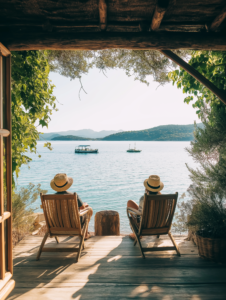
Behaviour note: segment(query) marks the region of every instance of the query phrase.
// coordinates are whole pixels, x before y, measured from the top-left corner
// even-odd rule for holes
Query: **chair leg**
[[[85,248],[85,240],[83,240],[82,246],[82,250],[86,249]]]
[[[142,247],[139,237],[137,235],[137,239],[140,250],[143,258],[145,259],[145,257]]]
[[[82,248],[82,240],[83,236],[80,236],[79,250],[78,251],[76,262],[78,262],[78,260],[79,260]]]
[[[55,236],[56,242],[59,243],[59,240],[57,236]]]
[[[161,236],[157,235],[157,239],[158,238]]]
[[[131,228],[131,230],[134,232],[133,226],[132,227],[131,221],[129,216],[130,228]],[[135,235],[134,246],[136,246],[137,243],[136,235]],[[134,233],[135,234],[135,233]]]
[[[130,222],[134,233],[136,238],[136,242],[138,242],[139,247],[143,258],[145,259],[145,257],[144,253],[142,249],[142,246],[140,241],[139,236],[138,236],[133,224],[131,221],[131,220],[130,218]],[[136,244],[134,241],[134,246]]]
[[[174,246],[178,256],[180,256],[181,255],[178,247],[171,233],[169,231],[168,234]]]
[[[83,226],[85,226],[81,237],[80,238],[79,250],[78,252],[77,259],[77,263],[79,259],[81,254],[81,251],[83,247],[85,235],[87,228],[88,222],[86,221],[85,225]]]
[[[47,239],[49,234],[50,233],[46,232],[44,237],[43,238],[42,242],[39,249],[38,253],[36,257],[36,260],[39,260],[40,256],[42,252],[42,250]]]

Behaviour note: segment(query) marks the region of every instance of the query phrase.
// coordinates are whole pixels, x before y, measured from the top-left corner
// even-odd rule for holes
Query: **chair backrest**
[[[167,234],[170,230],[176,206],[178,196],[178,192],[174,194],[158,195],[144,195],[144,201],[142,217],[140,227],[140,233],[143,235],[151,235]]]
[[[48,231],[49,231],[50,235],[81,235],[81,226],[77,198],[77,193],[71,194],[56,194],[44,195],[41,193],[40,195],[46,223]]]

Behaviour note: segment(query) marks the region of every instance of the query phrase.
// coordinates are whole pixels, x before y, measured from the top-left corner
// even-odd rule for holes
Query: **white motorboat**
[[[75,153],[84,153],[82,154],[87,153],[85,154],[92,153],[98,153],[98,149],[94,149],[88,148],[91,146],[89,145],[80,145],[76,148],[75,149]]]

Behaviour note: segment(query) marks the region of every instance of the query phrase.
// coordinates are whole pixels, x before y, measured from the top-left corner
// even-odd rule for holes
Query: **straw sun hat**
[[[51,180],[50,185],[52,189],[58,192],[62,192],[65,191],[70,188],[73,183],[73,178],[67,176],[67,175],[63,173],[59,173],[55,175],[54,179]]]
[[[150,177],[144,181],[144,185],[146,189],[153,192],[157,192],[162,190],[164,186],[164,184],[160,181],[160,177],[157,175],[150,175],[152,176],[148,176]]]

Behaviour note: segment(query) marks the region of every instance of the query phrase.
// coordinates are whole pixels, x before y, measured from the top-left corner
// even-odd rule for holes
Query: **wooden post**
[[[120,235],[120,226],[119,213],[115,211],[107,210],[109,211],[101,211],[96,213],[95,218],[95,235],[98,236],[116,235]]]
[[[0,215],[2,218],[2,222],[0,222],[0,280],[4,280],[5,276],[5,270],[6,272],[5,265],[5,233],[4,228],[5,224],[3,215],[4,213],[4,195],[3,180],[4,176],[3,165],[3,137],[4,136],[0,135]],[[4,77],[3,70],[3,57],[1,51],[0,52],[0,128],[3,128],[3,84],[2,86],[3,80],[3,75]]]
[[[159,0],[155,8],[154,14],[152,20],[150,28],[150,31],[154,31],[158,29],[160,26],[164,16],[167,10],[169,4],[169,0]]]
[[[212,31],[216,31],[220,26],[225,19],[226,17],[226,6],[225,6],[221,13],[216,17],[209,27],[209,30]]]
[[[191,66],[186,62],[170,50],[160,50],[160,52],[180,66],[192,76],[205,86],[211,91],[226,105],[226,92],[225,90],[221,90],[217,87],[200,73]]]
[[[105,0],[99,0],[99,13],[100,25],[100,29],[103,30],[101,31],[106,30],[107,24],[107,5]]]
[[[6,128],[9,132],[10,133],[6,140],[6,174],[7,196],[7,211],[10,212],[11,216],[7,221],[8,249],[8,270],[12,275],[13,273],[13,258],[12,229],[12,175],[12,145],[11,147],[12,141],[12,136],[11,113],[11,54],[6,57],[6,124]]]

